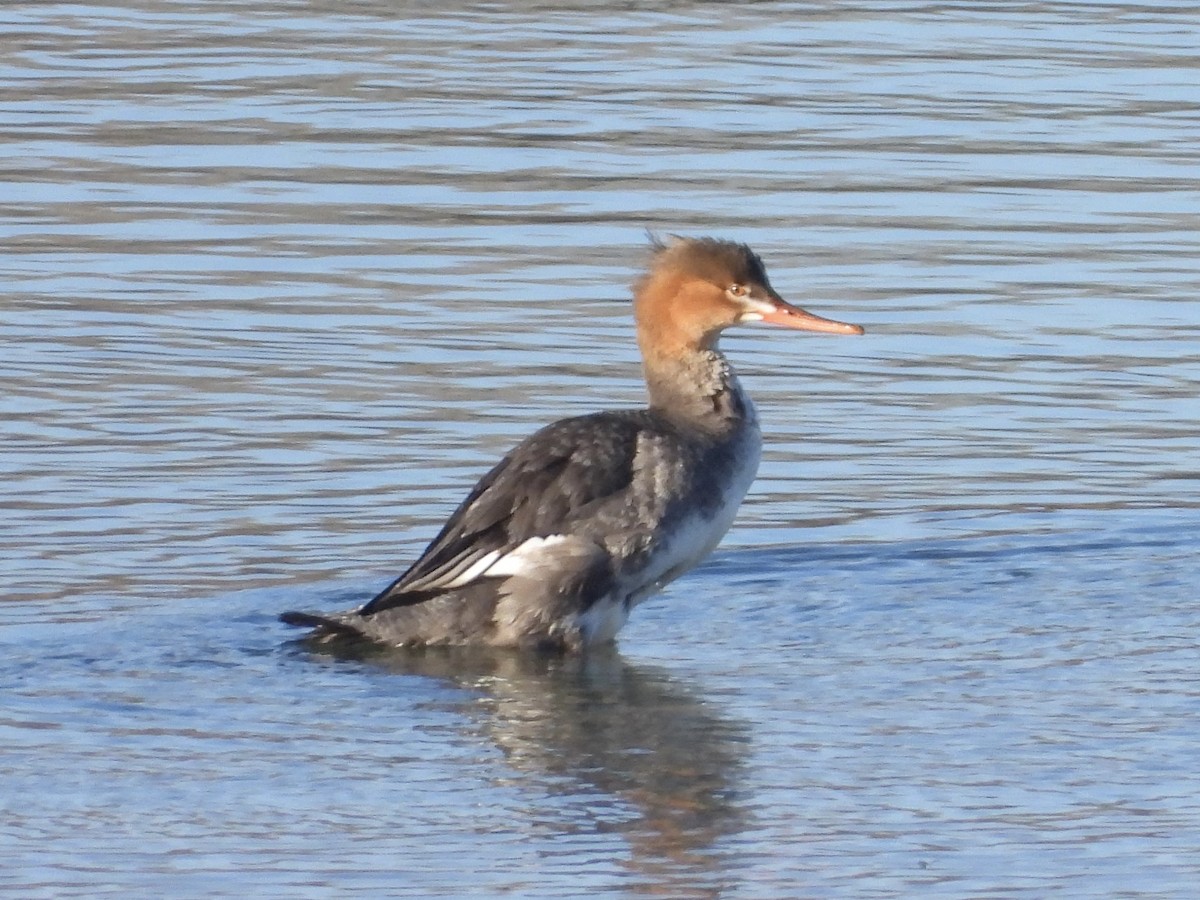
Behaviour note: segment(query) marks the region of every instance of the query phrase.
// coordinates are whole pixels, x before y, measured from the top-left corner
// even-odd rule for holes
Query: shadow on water
[[[665,670],[628,663],[615,648],[578,656],[530,655],[480,648],[428,648],[413,650],[357,646],[315,648],[301,640],[293,645],[299,651],[354,661],[389,673],[431,679],[466,691],[469,699],[450,701],[454,711],[462,715],[464,738],[489,742],[503,753],[507,766],[543,789],[542,798],[564,814],[549,825],[559,837],[571,839],[594,834],[619,834],[629,850],[626,866],[633,882],[625,886],[656,895],[718,896],[728,887],[732,859],[720,847],[722,839],[745,831],[747,814],[737,801],[738,775],[748,743],[746,726],[725,716]]]

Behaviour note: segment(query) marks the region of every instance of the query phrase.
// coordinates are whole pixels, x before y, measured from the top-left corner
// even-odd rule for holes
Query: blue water
[[[1022,537],[727,551],[639,614],[618,653],[560,661],[466,652],[323,657],[292,642],[270,612],[290,603],[345,603],[368,585],[330,586],[301,595],[267,588],[190,603],[164,600],[115,615],[104,598],[12,614],[4,627],[6,842],[11,848],[1,884],[56,895],[131,891],[138,895],[325,894],[592,896],[659,891],[671,896],[871,896],[1039,894],[1184,894],[1196,877],[1200,782],[1193,762],[1200,694],[1194,674],[1200,613],[1190,601],[1200,568],[1176,527],[1148,522],[1139,527],[1043,541]]]
[[[0,59],[0,241],[0,422],[0,890],[17,896],[802,897],[1193,896],[1200,877],[1196,648],[1200,544],[1200,353],[1195,90],[1200,17],[1186,4],[646,5],[473,6],[449,12],[365,1],[337,8],[244,0],[213,6],[133,2],[25,5],[0,13],[9,40]],[[410,562],[481,472],[525,433],[566,414],[642,401],[627,291],[645,255],[645,228],[745,239],[764,256],[775,288],[813,311],[867,327],[855,340],[745,328],[723,342],[759,407],[767,443],[763,468],[731,534],[712,560],[636,613],[614,653],[554,661],[475,652],[322,656],[294,642],[279,610],[349,608]]]

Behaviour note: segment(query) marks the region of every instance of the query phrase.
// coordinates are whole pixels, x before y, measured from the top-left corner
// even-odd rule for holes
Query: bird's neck
[[[684,354],[674,353],[669,358],[650,353],[644,356],[644,371],[650,399],[650,408],[671,420],[718,435],[726,435],[737,431],[754,421],[754,408],[724,355],[715,346],[707,349],[696,349]]]

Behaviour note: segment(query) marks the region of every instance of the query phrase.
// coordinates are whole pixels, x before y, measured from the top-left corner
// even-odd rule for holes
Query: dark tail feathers
[[[311,637],[316,638],[338,637],[363,638],[363,633],[352,625],[342,621],[315,614],[298,611],[286,611],[279,616],[280,621],[286,624],[301,627],[306,627],[314,629]]]

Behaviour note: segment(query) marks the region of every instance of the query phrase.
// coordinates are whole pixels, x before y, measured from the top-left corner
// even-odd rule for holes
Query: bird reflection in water
[[[722,840],[746,830],[745,814],[734,793],[748,742],[746,727],[723,716],[695,690],[678,682],[666,670],[628,663],[614,647],[576,656],[527,654],[484,648],[387,649],[367,645],[314,648],[315,652],[353,658],[396,673],[435,679],[468,690],[470,699],[452,704],[465,717],[463,733],[488,739],[501,750],[511,771],[527,777],[551,802],[529,810],[538,826],[563,837],[602,833],[618,833],[628,846],[629,889],[655,895],[719,896],[730,885],[734,859]],[[579,844],[593,864],[594,841]]]

